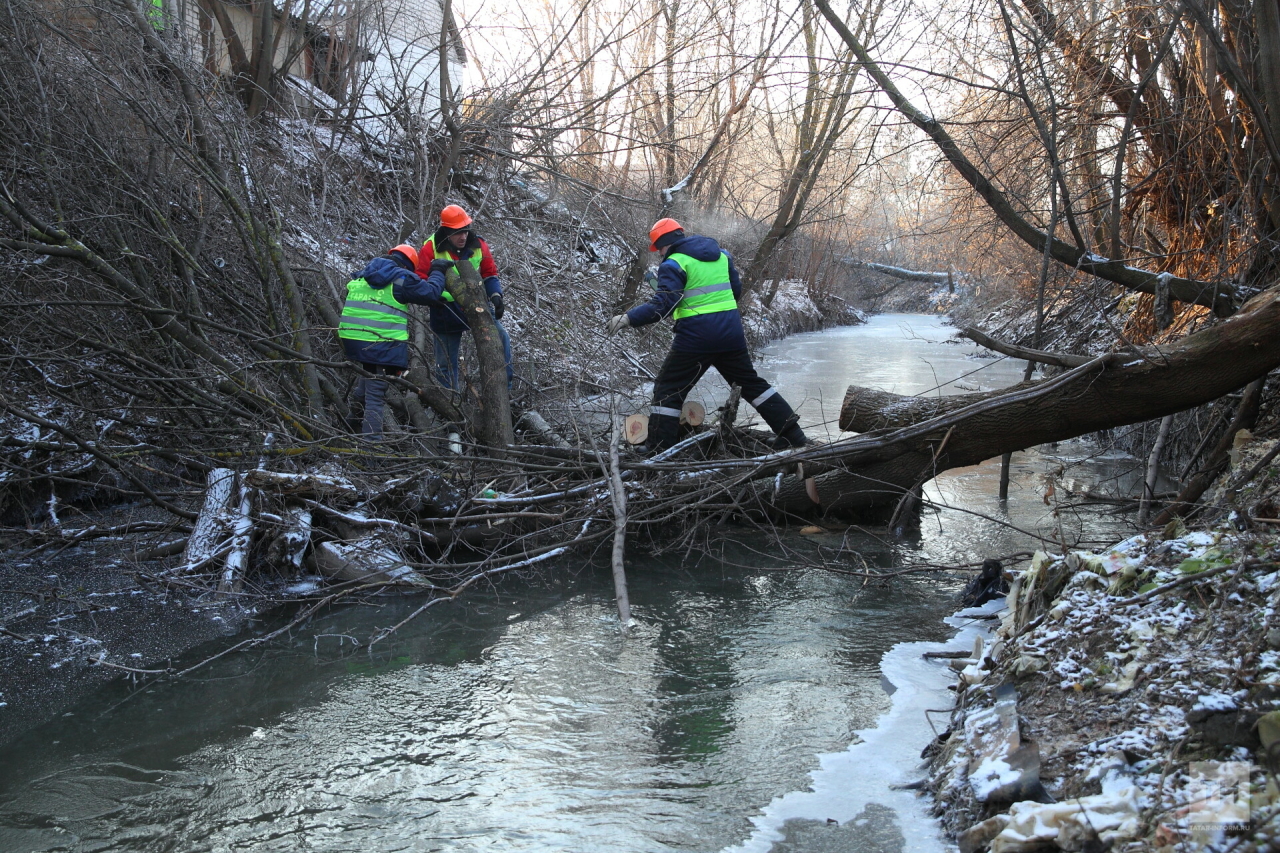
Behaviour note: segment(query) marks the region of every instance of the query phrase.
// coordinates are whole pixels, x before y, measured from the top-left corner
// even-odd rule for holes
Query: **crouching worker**
[[[362,377],[356,386],[349,428],[371,438],[381,438],[387,383],[383,375],[400,376],[408,366],[408,304],[429,305],[439,300],[445,285],[445,271],[454,265],[452,260],[437,260],[430,262],[425,280],[414,272],[418,257],[417,249],[403,243],[389,251],[387,255],[374,259],[349,282],[338,331],[347,359],[360,364],[374,378]]]
[[[612,334],[627,326],[638,327],[674,314],[674,340],[654,385],[649,426],[648,451],[655,452],[672,446],[678,438],[679,418],[686,396],[709,368],[714,367],[728,383],[741,386],[742,398],[751,403],[775,433],[775,449],[803,446],[808,441],[792,408],[772,386],[757,374],[751,361],[737,303],[741,295],[741,280],[731,257],[712,238],[686,234],[677,220],[666,218],[656,222],[650,232],[650,251],[661,252],[664,259],[658,268],[656,292],[648,302],[610,319],[607,330]]]

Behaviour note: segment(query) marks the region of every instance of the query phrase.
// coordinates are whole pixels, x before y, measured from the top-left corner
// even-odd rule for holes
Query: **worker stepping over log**
[[[627,326],[638,327],[656,322],[671,314],[675,319],[673,343],[655,382],[649,424],[647,450],[655,453],[677,442],[680,416],[686,397],[707,370],[714,367],[727,382],[741,386],[742,396],[756,409],[776,435],[774,447],[780,449],[803,446],[808,441],[792,408],[775,388],[757,374],[750,358],[737,301],[741,296],[741,280],[732,259],[713,238],[685,233],[679,222],[667,217],[656,222],[649,233],[651,251],[662,253],[653,297],[647,302],[610,319],[607,330],[612,334]]]

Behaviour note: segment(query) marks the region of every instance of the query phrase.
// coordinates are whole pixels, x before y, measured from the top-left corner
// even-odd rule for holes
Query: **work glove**
[[[608,332],[613,335],[622,329],[631,325],[628,314],[624,313],[612,317],[608,322]]]
[[[430,268],[430,272],[446,272],[455,266],[455,261],[447,259],[435,259],[431,261]]]
[[[658,290],[658,278],[656,270],[654,267],[649,267],[646,271],[643,277],[644,282],[648,285],[651,290]]]
[[[502,294],[498,293],[494,293],[489,298],[493,307],[493,314],[496,320],[501,320],[505,313],[505,309]]]

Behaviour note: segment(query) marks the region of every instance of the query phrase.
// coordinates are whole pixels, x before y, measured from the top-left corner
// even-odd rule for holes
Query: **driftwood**
[[[325,542],[316,547],[316,564],[322,575],[336,580],[366,584],[379,584],[400,585],[425,589],[433,588],[432,584],[423,578],[393,549],[376,537],[368,537],[352,542]]]
[[[254,524],[252,513],[253,503],[256,491],[241,478],[237,490],[238,497],[231,518],[231,538],[229,542],[229,548],[218,590],[220,595],[229,595],[239,592],[242,585],[245,572],[248,566],[249,552],[252,543]]]
[[[225,513],[235,491],[235,472],[227,468],[216,468],[207,472],[205,498],[191,534],[187,541],[184,561],[189,571],[203,566],[222,550],[227,536],[227,519]]]
[[[282,495],[345,501],[355,500],[359,493],[355,486],[345,478],[313,473],[293,474],[273,472],[259,468],[249,471],[245,476],[245,482],[252,487]]]
[[[611,561],[620,626],[623,632],[627,631],[631,622],[629,598],[625,570],[625,545],[627,525],[627,503],[626,490],[620,474],[618,448],[621,428],[615,411],[611,415],[612,426],[609,448],[609,487],[614,517],[614,532]]]
[[[287,572],[298,572],[302,567],[306,553],[310,545],[313,524],[312,511],[303,507],[289,507],[283,519],[282,528],[269,545],[267,553],[268,562]]]
[[[561,436],[546,420],[537,410],[529,409],[520,418],[518,424],[522,429],[533,433],[541,439],[560,449],[572,449],[572,445]]]

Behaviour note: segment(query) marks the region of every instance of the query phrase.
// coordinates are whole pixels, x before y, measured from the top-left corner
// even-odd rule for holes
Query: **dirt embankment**
[[[1269,523],[1240,523],[1243,513],[1213,531],[1188,533],[1177,521],[1163,532],[1137,536],[1101,553],[1037,554],[1030,568],[1015,579],[1003,619],[991,640],[973,659],[958,661],[957,705],[947,732],[928,749],[936,811],[963,852],[1023,853],[1046,850],[1274,850],[1278,841],[1277,759],[1280,755],[1280,542]]]

